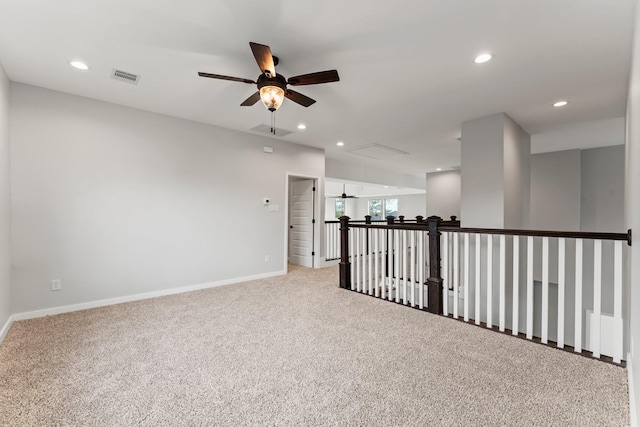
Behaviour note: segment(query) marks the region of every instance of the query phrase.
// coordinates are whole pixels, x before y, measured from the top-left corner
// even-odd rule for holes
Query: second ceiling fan
[[[345,184],[343,184],[343,193],[339,196],[330,196],[330,198],[345,199],[349,198],[353,198],[357,199],[358,197],[359,196],[351,195],[347,195],[345,189]]]
[[[256,81],[248,79],[201,72],[197,73],[202,77],[234,81],[257,85],[258,90],[243,102],[240,106],[252,106],[260,99],[267,109],[273,112],[279,108],[285,97],[307,108],[317,101],[293,90],[287,88],[287,85],[296,86],[319,84],[339,81],[339,76],[337,70],[329,70],[300,75],[288,78],[276,73],[275,67],[278,63],[278,58],[273,56],[269,46],[250,42],[252,52],[261,72]]]

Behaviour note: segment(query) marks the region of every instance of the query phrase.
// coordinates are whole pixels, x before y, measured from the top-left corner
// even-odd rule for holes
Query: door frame
[[[324,208],[321,203],[323,199],[319,197],[323,189],[323,182],[321,177],[291,172],[286,172],[285,177],[285,190],[284,241],[284,263],[283,270],[288,273],[288,263],[290,211],[289,200],[290,202],[290,186],[293,179],[313,180],[315,188],[313,195],[313,219],[315,219],[315,224],[313,224],[313,245],[312,268],[318,268],[321,264],[320,259],[321,239],[320,228],[321,222],[319,218],[321,218],[320,214]]]

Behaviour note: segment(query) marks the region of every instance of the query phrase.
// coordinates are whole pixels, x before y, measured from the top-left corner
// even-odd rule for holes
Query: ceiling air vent
[[[117,69],[113,69],[111,76],[112,79],[131,84],[137,85],[140,79],[140,76]]]
[[[271,126],[263,124],[260,124],[250,129],[251,131],[272,135],[271,130]],[[278,128],[276,128],[275,136],[279,136],[280,137],[285,136],[293,132],[284,129]]]
[[[364,146],[357,147],[350,151],[351,153],[367,157],[381,160],[403,155],[407,155],[408,153],[404,151],[390,147],[379,144],[372,144]]]

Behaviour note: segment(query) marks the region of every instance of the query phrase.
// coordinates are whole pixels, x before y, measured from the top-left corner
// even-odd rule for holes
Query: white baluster
[[[481,320],[481,287],[480,289],[481,281],[481,269],[480,265],[481,259],[481,235],[476,233],[475,238],[475,324],[480,326]]]
[[[355,240],[356,234],[354,228],[350,228],[348,231],[349,237],[349,250],[351,261],[350,276],[351,274],[351,290],[356,290],[355,273],[356,265],[355,244]]]
[[[576,251],[575,255],[576,259],[575,266],[575,308],[574,351],[578,353],[582,353],[582,309],[583,267],[583,239],[576,239]]]
[[[457,320],[459,316],[458,312],[459,300],[458,296],[459,288],[459,233],[452,233],[453,243],[453,317]]]
[[[564,348],[564,334],[565,300],[565,238],[559,238],[558,243],[558,319],[557,342],[557,348]]]
[[[526,331],[526,338],[530,340],[533,338],[533,305],[534,301],[533,288],[533,259],[534,255],[533,250],[533,237],[528,235],[527,242],[527,309],[526,316],[527,314]]]
[[[374,284],[375,288],[374,297],[380,297],[380,253],[379,249],[380,249],[379,243],[380,235],[380,230],[374,229],[373,233],[374,237],[374,274],[375,280]]]
[[[548,343],[548,318],[549,296],[549,237],[543,237],[542,242],[542,295],[541,332],[541,341],[544,345]]]
[[[500,235],[500,253],[499,266],[500,270],[499,283],[499,331],[504,333],[506,322],[506,235]]]
[[[601,299],[602,277],[602,240],[594,240],[594,286],[593,295],[594,307],[591,328],[591,344],[592,356],[595,358],[600,358],[601,353],[600,352],[601,347],[600,343],[601,333]]]
[[[380,267],[381,275],[380,273],[381,281],[381,292],[380,297],[384,299],[386,295],[388,283],[387,276],[387,254],[386,250],[387,246],[387,230],[381,228],[380,233]]]
[[[394,240],[394,230],[388,230],[387,239],[388,254],[387,259],[388,291],[388,299],[390,302],[393,298],[394,269],[393,267],[394,265],[394,250],[393,246]]]
[[[408,304],[408,277],[407,270],[408,272],[407,264],[408,258],[407,249],[408,251],[407,242],[407,230],[402,230],[402,258],[403,292],[403,304],[406,305]]]
[[[616,334],[617,339],[615,345],[613,357],[613,363],[620,363],[623,352],[623,338],[622,299],[622,271],[623,267],[622,248],[623,241],[615,241],[614,246],[614,319],[620,330]]]
[[[513,236],[513,274],[512,305],[512,335],[517,336],[519,331],[519,266],[520,262],[519,257],[519,236]]]
[[[394,270],[395,296],[395,302],[400,303],[400,256],[401,252],[400,243],[400,234],[399,230],[394,230]]]
[[[366,267],[367,255],[366,257],[367,252],[366,239],[366,229],[362,228],[364,229],[360,229],[360,242],[361,264],[360,264],[362,284],[361,290],[362,294],[367,292],[367,284]]]
[[[493,253],[493,237],[490,233],[487,236],[487,312],[486,327],[491,329],[493,318],[492,320],[493,314],[492,306],[493,302],[493,267],[492,263]]]
[[[373,258],[375,253],[373,250],[374,241],[373,243],[373,231],[371,228],[367,228],[367,243],[368,241],[367,250],[368,254],[367,258],[368,260],[367,264],[368,268],[368,283],[369,281],[368,294],[373,296],[373,288],[374,284],[373,283],[374,279],[372,271],[373,265]]]
[[[450,257],[449,254],[449,237],[451,233],[443,232],[442,235],[442,272],[441,270],[443,281],[443,314],[447,317],[449,313],[448,300],[449,277],[450,279],[449,270]]]
[[[358,252],[358,270],[356,274],[358,282],[358,291],[364,292],[365,288],[364,267],[363,269],[364,263],[364,239],[362,236],[364,229],[358,227],[358,246],[357,250]]]
[[[410,273],[411,295],[411,307],[415,307],[415,298],[416,276],[416,260],[415,231],[410,231],[410,263],[410,267],[411,275]]]
[[[464,233],[464,286],[463,290],[464,300],[464,321],[467,322],[469,321],[469,286],[470,282],[469,273],[470,264],[469,259],[469,233]]]
[[[422,309],[424,308],[424,291],[425,263],[424,236],[424,232],[419,231],[418,238],[418,248],[419,252],[418,256],[419,260],[419,308]]]

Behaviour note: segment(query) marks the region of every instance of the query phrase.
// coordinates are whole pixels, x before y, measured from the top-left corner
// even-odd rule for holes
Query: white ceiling
[[[260,103],[248,108],[238,105],[256,90],[247,84],[198,77],[198,71],[255,79],[260,74],[249,48],[249,41],[267,44],[280,59],[277,71],[285,77],[336,68],[340,75],[340,82],[314,86],[302,86],[295,89],[318,101],[307,109],[287,100],[276,114],[277,127],[294,132],[281,139],[325,149],[329,158],[348,159],[417,175],[460,164],[460,124],[464,121],[504,111],[532,134],[547,134],[586,123],[623,117],[625,113],[634,8],[634,0],[427,0],[403,1],[327,0],[320,2],[293,0],[252,1],[246,0],[89,0],[1,0],[0,5],[0,61],[11,80],[247,132],[258,124],[270,124],[270,115]],[[370,160],[348,153],[349,149],[375,143],[411,153],[382,161]],[[139,85],[129,85],[108,78],[113,68],[141,75]],[[545,151],[563,148],[566,137],[547,138]],[[494,54],[494,59],[485,65],[474,64],[474,57],[485,50]],[[92,68],[84,73],[67,65],[71,59],[85,60]],[[619,138],[620,126],[609,135],[606,129],[598,133],[598,140]],[[568,99],[570,104],[560,110],[550,107],[557,99]],[[295,127],[302,121],[308,126],[303,132]],[[581,133],[588,145],[591,132]],[[338,140],[346,142],[344,148],[335,147]]]

